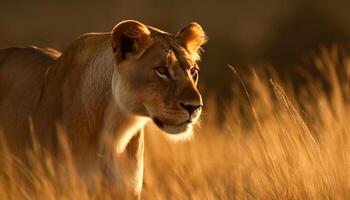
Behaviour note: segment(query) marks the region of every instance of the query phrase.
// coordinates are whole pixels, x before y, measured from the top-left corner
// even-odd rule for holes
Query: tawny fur
[[[150,117],[159,116],[167,123],[176,124],[188,115],[178,107],[178,101],[185,102],[201,102],[201,98],[194,81],[190,78],[187,70],[194,66],[198,58],[198,52],[186,51],[185,47],[181,47],[181,39],[151,27],[141,25],[144,30],[151,30],[143,37],[149,37],[147,44],[143,41],[137,56],[131,55],[121,62],[114,46],[114,32],[85,34],[76,39],[62,54],[54,49],[33,47],[17,48],[11,48],[0,50],[0,126],[12,151],[19,156],[25,157],[25,149],[31,148],[30,131],[30,124],[34,129],[35,135],[42,147],[48,150],[56,151],[58,143],[57,134],[57,125],[63,126],[82,175],[90,176],[92,170],[101,169],[105,170],[107,178],[115,181],[129,192],[137,197],[141,193],[143,174],[143,127],[150,121]],[[174,55],[171,62],[170,70],[175,79],[172,87],[157,89],[158,77],[148,72],[146,78],[140,70],[153,70],[153,61],[162,59],[162,55],[167,56],[170,51]],[[143,81],[151,80],[155,83],[141,88],[142,80],[133,80],[129,77],[142,77]],[[198,49],[205,41],[198,42],[198,37],[194,39]],[[140,68],[140,63],[150,68]],[[187,134],[193,129],[190,125]],[[192,42],[188,38],[186,44]],[[165,96],[173,93],[173,97]],[[132,21],[127,23],[137,23]]]

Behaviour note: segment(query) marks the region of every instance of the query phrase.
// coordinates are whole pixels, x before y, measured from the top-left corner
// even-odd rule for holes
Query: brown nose
[[[187,110],[190,116],[196,111],[202,107],[202,105],[195,105],[180,103],[181,107],[182,107],[186,110]]]

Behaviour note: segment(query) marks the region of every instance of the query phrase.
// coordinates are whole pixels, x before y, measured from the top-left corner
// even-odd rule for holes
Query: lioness
[[[34,47],[0,49],[0,125],[12,150],[19,155],[25,155],[23,150],[31,146],[30,129],[34,129],[36,136],[43,148],[54,149],[57,144],[57,123],[63,127],[75,158],[82,174],[88,176],[92,170],[102,166],[107,179],[116,180],[125,190],[139,196],[142,187],[143,173],[143,127],[152,120],[158,127],[167,133],[178,136],[189,135],[201,112],[202,98],[197,88],[199,51],[206,40],[206,35],[199,24],[191,23],[178,32],[175,36],[133,20],[126,20],[116,25],[111,32],[83,34],[61,53],[53,49]]]

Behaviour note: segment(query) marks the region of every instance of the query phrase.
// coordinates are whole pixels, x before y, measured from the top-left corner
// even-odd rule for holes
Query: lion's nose
[[[202,106],[201,104],[197,105],[193,105],[189,104],[180,103],[181,107],[182,107],[186,110],[187,110],[190,116],[196,111],[202,107]]]

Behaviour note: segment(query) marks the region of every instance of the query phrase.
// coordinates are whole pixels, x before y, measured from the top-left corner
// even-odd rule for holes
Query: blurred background
[[[36,0],[28,1],[0,0],[1,9],[0,18],[0,47],[33,45],[48,46],[62,50],[73,40],[82,33],[110,31],[115,24],[122,20],[129,19],[134,19],[174,34],[189,22],[196,21],[200,23],[209,36],[209,41],[205,47],[202,62],[201,79],[206,91],[218,91],[228,94],[233,81],[232,74],[226,64],[231,64],[240,69],[263,63],[270,64],[276,68],[279,72],[288,74],[294,67],[306,57],[319,50],[320,46],[329,46],[333,44],[347,44],[350,39],[350,1],[346,0],[329,1],[293,0],[274,0],[264,1],[256,0],[246,1],[242,0],[208,1],[197,0],[191,1],[180,0],[176,1],[150,0],[146,1],[128,0],[109,0],[104,1],[80,0],[73,1],[67,0]]]

